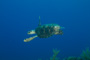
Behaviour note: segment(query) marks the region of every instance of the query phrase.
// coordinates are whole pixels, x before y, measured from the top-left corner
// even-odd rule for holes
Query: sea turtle
[[[28,42],[32,40],[37,37],[42,38],[47,38],[52,36],[53,35],[62,35],[63,33],[64,32],[60,29],[64,27],[61,27],[57,24],[47,24],[41,25],[40,19],[40,15],[39,17],[39,22],[38,27],[34,30],[29,31],[28,33],[29,35],[32,34],[37,34],[35,36],[28,38],[24,39],[24,42]]]

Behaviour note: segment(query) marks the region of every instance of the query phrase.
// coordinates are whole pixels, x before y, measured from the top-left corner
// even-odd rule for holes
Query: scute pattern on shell
[[[47,38],[53,35],[54,35],[54,26],[58,25],[56,24],[47,24],[39,26],[35,29],[35,31],[38,37],[43,38]]]

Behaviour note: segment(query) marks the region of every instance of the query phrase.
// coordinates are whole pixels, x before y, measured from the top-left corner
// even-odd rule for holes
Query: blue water
[[[82,51],[86,49],[88,46],[90,49],[90,0],[1,0],[0,3],[0,60],[36,60],[40,59],[44,60],[48,59],[49,60],[51,59],[49,58],[53,56],[53,49],[57,49],[61,51],[60,52],[57,57],[58,57],[61,59],[65,58],[66,57],[72,56],[76,56],[76,57],[81,55]],[[41,22],[42,26],[44,24],[55,23],[60,25],[61,26],[65,27],[65,29],[63,29],[64,34],[60,36],[61,35],[56,35],[49,38],[44,39],[36,38],[30,42],[25,43],[25,42],[22,41],[26,38],[34,36],[32,35],[27,35],[27,32],[31,30],[36,28],[38,26],[39,20],[39,15],[41,18]]]

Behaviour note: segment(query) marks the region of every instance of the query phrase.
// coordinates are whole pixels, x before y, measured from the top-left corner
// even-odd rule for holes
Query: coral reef
[[[78,57],[70,57],[63,59],[64,60],[82,60],[82,58]]]
[[[62,59],[63,60],[90,60],[90,52],[89,48],[86,48],[86,50],[82,52],[81,56],[79,57],[73,57],[73,56]],[[53,56],[49,59],[52,60],[60,60],[57,56],[60,51],[56,49],[53,49]],[[40,58],[39,60],[41,60]]]
[[[86,50],[82,52],[81,57],[69,57],[62,60],[90,60],[90,52],[89,48],[86,48]]]
[[[86,48],[85,52],[84,50],[83,53],[81,55],[82,59],[85,60],[90,60],[90,52],[89,48]]]

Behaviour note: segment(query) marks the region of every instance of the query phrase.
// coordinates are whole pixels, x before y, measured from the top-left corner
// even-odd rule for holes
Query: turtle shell
[[[57,26],[57,24],[47,24],[39,26],[35,29],[35,31],[38,37],[43,38],[47,38],[53,35],[54,35],[54,27]],[[60,25],[58,25],[58,26],[59,26]]]

